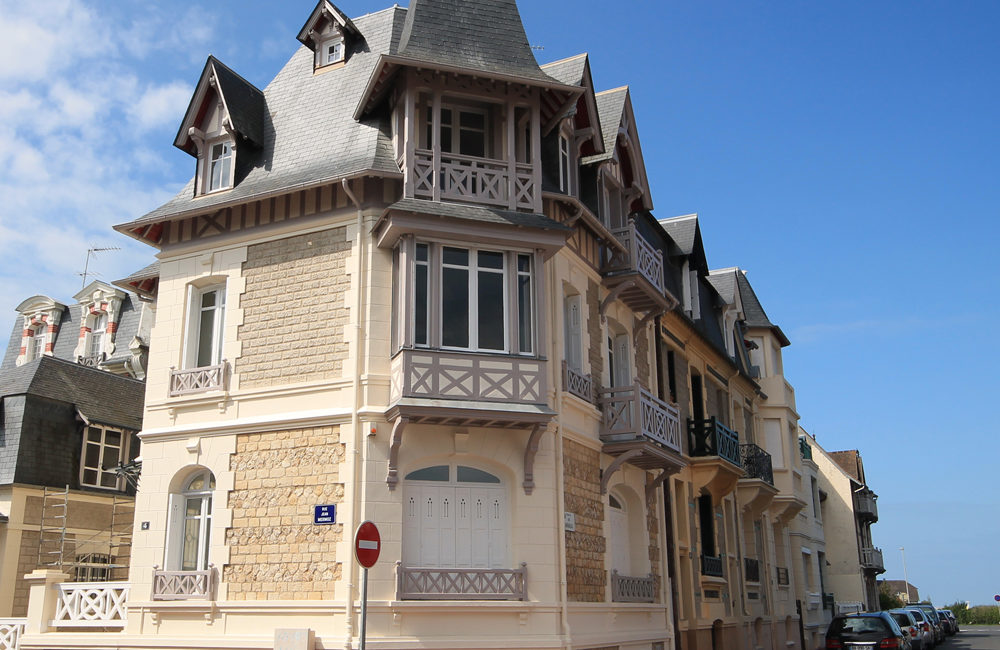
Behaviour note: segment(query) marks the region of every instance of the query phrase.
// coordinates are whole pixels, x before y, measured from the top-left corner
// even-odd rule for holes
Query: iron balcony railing
[[[866,488],[854,493],[855,514],[863,520],[868,521],[873,523],[878,521],[878,514],[876,501],[877,497],[874,492]]]
[[[526,564],[522,562],[519,569],[472,569],[404,567],[401,562],[397,562],[397,597],[402,600],[518,600],[523,601],[527,599]]]
[[[602,270],[606,273],[616,273],[625,272],[637,273],[650,283],[660,294],[665,292],[663,262],[663,253],[651,245],[638,233],[634,218],[630,218],[627,226],[611,231],[628,252],[613,251],[612,256]]]
[[[812,448],[805,437],[799,437],[799,448],[802,459],[807,460],[813,460]]]
[[[723,559],[719,557],[702,554],[701,557],[701,573],[706,576],[719,577],[724,577]]]
[[[879,548],[871,547],[862,547],[861,552],[861,564],[863,569],[872,569],[879,573],[885,572],[882,552]]]
[[[747,478],[754,479],[760,479],[773,486],[774,484],[772,463],[772,459],[770,454],[755,444],[750,443],[740,445],[742,465],[747,474]]]
[[[214,572],[214,566],[210,564],[208,569],[197,571],[168,571],[160,570],[154,566],[152,595],[152,600],[213,600]]]
[[[776,580],[778,585],[789,585],[789,577],[788,568],[784,567],[776,567]]]
[[[744,564],[745,580],[749,582],[760,583],[760,564],[758,559],[754,558],[744,558]]]
[[[655,601],[655,591],[656,583],[655,578],[651,573],[646,577],[636,577],[620,575],[617,570],[613,570],[611,575],[612,597],[613,602],[651,603]]]
[[[634,440],[644,438],[656,442],[677,453],[681,454],[680,431],[680,419],[678,407],[658,399],[637,380],[633,385],[601,390],[599,404],[603,413],[603,422],[600,436],[604,442],[616,442]]]
[[[688,427],[690,450],[690,456],[695,457],[716,456],[728,461],[737,467],[741,467],[740,447],[738,433],[725,426],[714,417],[704,420],[688,420]]]
[[[594,394],[593,381],[590,374],[585,374],[578,370],[571,368],[567,362],[563,361],[563,389],[568,392],[587,401],[592,403],[594,399]]]

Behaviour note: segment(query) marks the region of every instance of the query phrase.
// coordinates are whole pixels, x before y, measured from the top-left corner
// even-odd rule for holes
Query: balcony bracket
[[[390,491],[394,490],[399,480],[398,475],[398,455],[404,429],[409,422],[408,418],[400,417],[394,422],[391,434],[388,464],[388,469],[386,481]]]
[[[606,469],[602,471],[601,482],[601,488],[600,493],[603,495],[607,493],[607,488],[611,478],[616,471],[626,462],[642,454],[641,449],[632,449],[616,457]]]
[[[610,305],[623,293],[627,290],[636,286],[636,282],[633,280],[629,280],[614,287],[608,295],[602,302],[600,306],[599,313],[601,317],[602,323],[606,322],[606,312]]]
[[[523,487],[526,495],[532,494],[534,486],[533,473],[533,468],[535,457],[539,447],[542,434],[546,431],[547,427],[541,423],[536,423],[532,429],[526,445],[524,457],[524,476]]]
[[[654,309],[648,312],[639,322],[637,329],[641,330],[654,318],[659,316],[665,313],[665,310]]]
[[[651,483],[647,485],[645,491],[647,501],[648,503],[655,493],[655,492],[674,471],[665,468]]]

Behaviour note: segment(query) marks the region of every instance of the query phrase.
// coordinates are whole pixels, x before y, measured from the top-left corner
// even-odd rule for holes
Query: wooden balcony
[[[635,577],[622,575],[616,570],[612,570],[611,575],[612,602],[654,603],[656,599],[656,578],[651,574],[645,577]]]
[[[163,571],[154,567],[152,592],[151,599],[155,601],[160,600],[213,600],[215,568],[210,564],[208,569],[199,571]]]
[[[584,400],[589,403],[594,403],[594,388],[592,378],[590,374],[585,374],[572,368],[563,360],[563,390]]]
[[[742,466],[738,433],[730,429],[713,417],[705,420],[688,420],[689,455],[693,458],[690,464],[696,490],[707,489],[717,501],[734,490],[739,479],[745,476]]]
[[[401,600],[514,600],[523,601],[527,599],[526,562],[516,569],[409,568],[397,562],[396,566],[397,584],[397,597]]]
[[[621,300],[635,312],[661,312],[671,308],[677,300],[667,293],[664,282],[663,253],[652,246],[638,233],[634,219],[630,219],[626,227],[612,230],[613,234],[623,246],[623,250],[608,248],[608,258],[602,269],[605,285],[611,292],[611,296]]]
[[[882,552],[880,549],[872,547],[861,547],[861,567],[866,570],[872,570],[879,574],[885,572]]]
[[[678,406],[659,400],[637,380],[631,385],[600,390],[598,402],[603,414],[600,435],[606,453],[617,457],[615,462],[604,471],[602,488],[606,487],[611,475],[626,461],[645,469],[664,469],[657,481],[661,481],[670,473],[676,472],[686,464],[682,459],[680,418]]]
[[[864,488],[854,494],[854,504],[856,516],[863,521],[873,523],[878,521],[878,514],[876,501],[878,496],[868,488]]]
[[[218,390],[225,391],[228,385],[229,363],[224,359],[220,364],[210,366],[179,370],[171,366],[169,380],[169,396],[172,397],[206,392]]]
[[[531,164],[469,156],[451,153],[440,153],[440,163],[436,167],[432,150],[416,149],[414,156],[414,197],[433,200],[455,201],[482,204],[513,210],[535,210],[539,196],[534,169]]]

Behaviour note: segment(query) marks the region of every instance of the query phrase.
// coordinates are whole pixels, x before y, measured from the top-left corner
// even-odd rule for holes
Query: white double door
[[[508,520],[505,489],[501,486],[472,486],[408,482],[405,487],[404,508],[404,542],[403,561],[407,567],[441,568],[507,568]]]

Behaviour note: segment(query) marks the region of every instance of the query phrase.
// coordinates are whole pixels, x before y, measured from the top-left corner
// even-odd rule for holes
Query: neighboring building
[[[890,594],[897,597],[905,603],[920,603],[919,592],[917,587],[903,580],[878,580],[877,585],[880,590],[884,588]]]
[[[871,525],[878,521],[877,496],[867,485],[860,453],[855,450],[836,452],[826,452],[811,435],[801,438],[804,450],[808,449],[818,469],[819,489],[827,494],[823,509],[826,539],[839,541],[828,546],[829,583],[836,598],[838,611],[860,607],[869,611],[880,610],[876,577],[885,571],[882,553],[872,542]]]
[[[75,296],[76,303],[68,306],[41,295],[23,301],[0,368],[0,549],[0,617],[23,617],[27,613],[29,584],[23,576],[39,567],[56,569],[79,582],[124,580],[127,576],[135,487],[113,468],[133,461],[140,448],[135,434],[141,429],[144,385],[138,378],[144,375],[150,318],[147,306],[130,293],[96,281]]]
[[[837,596],[833,592],[828,578],[830,563],[827,557],[827,537],[824,521],[829,495],[820,486],[819,468],[814,460],[807,442],[807,433],[800,426],[798,440],[802,471],[802,484],[808,505],[793,520],[791,536],[793,549],[801,552],[801,565],[797,566],[796,577],[800,584],[799,592],[803,597],[801,606],[802,610],[803,632],[807,648],[822,648],[825,643],[825,634],[833,615]],[[844,542],[840,539],[831,538],[830,545],[835,546]]]

